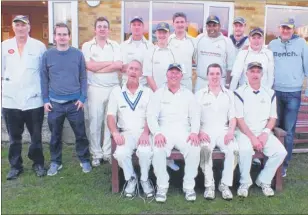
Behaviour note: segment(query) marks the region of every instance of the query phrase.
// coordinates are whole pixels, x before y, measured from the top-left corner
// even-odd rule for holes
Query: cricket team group
[[[12,21],[15,37],[2,42],[2,115],[8,131],[10,141],[8,158],[10,165],[10,170],[7,176],[8,180],[16,179],[23,172],[22,145],[22,135],[26,125],[31,137],[28,153],[28,157],[33,161],[33,169],[37,176],[55,176],[62,167],[62,136],[64,120],[67,119],[76,137],[76,154],[83,172],[88,173],[104,161],[111,161],[113,155],[123,170],[126,182],[123,189],[124,197],[135,197],[140,183],[145,196],[154,198],[158,202],[166,202],[169,185],[168,166],[175,170],[179,168],[169,157],[174,148],[182,152],[185,162],[183,184],[183,192],[187,201],[196,201],[195,182],[199,166],[204,174],[205,199],[215,199],[215,184],[213,174],[212,152],[217,147],[225,156],[222,174],[218,187],[223,199],[231,200],[233,195],[230,189],[233,185],[234,168],[238,163],[240,172],[240,183],[236,194],[241,197],[248,197],[250,187],[253,183],[250,173],[253,155],[257,151],[263,152],[268,158],[255,183],[263,192],[265,196],[273,196],[274,192],[270,185],[278,167],[283,164],[283,177],[285,177],[292,154],[294,134],[298,111],[300,106],[304,77],[308,75],[308,46],[305,40],[295,34],[296,22],[291,17],[276,24],[279,29],[279,37],[271,41],[268,46],[264,46],[264,31],[260,28],[254,28],[245,36],[246,20],[242,17],[236,17],[233,21],[233,34],[228,38],[221,33],[221,24],[218,16],[209,16],[206,21],[205,32],[194,38],[187,34],[188,20],[184,12],[177,12],[171,17],[175,31],[171,34],[169,24],[164,22],[158,23],[155,32],[157,43],[153,44],[144,37],[144,22],[142,17],[136,16],[130,20],[131,36],[121,44],[109,39],[110,23],[106,17],[100,17],[95,20],[93,28],[95,36],[90,41],[83,43],[82,51],[70,46],[71,32],[66,23],[57,23],[54,28],[55,47],[47,49],[43,43],[29,36],[30,28],[29,19],[23,15],[16,16]],[[49,145],[50,153],[49,167],[46,173],[42,145],[42,126],[44,118],[44,112],[48,112],[48,123],[51,134]],[[277,125],[286,131],[285,146],[274,136],[272,130]],[[134,151],[139,159],[140,177],[136,175],[132,161]],[[156,178],[156,189],[148,177],[151,164]],[[116,143],[115,153],[111,154],[111,139]],[[192,77],[194,63],[197,76],[193,84]],[[304,94],[308,97],[308,88]]]

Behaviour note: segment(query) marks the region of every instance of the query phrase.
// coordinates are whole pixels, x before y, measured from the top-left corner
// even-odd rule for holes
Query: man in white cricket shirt
[[[169,40],[168,45],[169,47],[172,51],[174,53],[175,61],[180,64],[182,68],[185,73],[181,82],[182,85],[186,87],[190,90],[192,91],[192,62],[194,57],[195,51],[194,42],[194,38],[188,35],[186,31],[186,29],[188,25],[186,14],[185,14],[181,12],[178,12],[173,15],[172,19],[175,32],[169,36]]]
[[[150,168],[152,155],[152,146],[150,138],[150,132],[146,120],[146,110],[153,91],[139,83],[139,79],[142,75],[142,63],[136,60],[132,60],[128,65],[127,74],[127,83],[122,86],[123,87],[118,86],[113,89],[110,95],[108,106],[107,119],[109,128],[114,140],[117,145],[114,155],[123,171],[125,179],[127,182],[125,189],[125,197],[132,197],[136,195],[136,188],[138,180],[132,164],[132,155],[135,149],[138,149],[136,153],[139,159],[139,163],[141,171],[141,175],[140,182],[146,197],[152,197],[154,194],[154,189],[148,178],[148,173]]]
[[[131,19],[130,24],[131,36],[125,41],[120,45],[123,62],[122,71],[123,74],[122,79],[122,84],[126,83],[127,79],[126,71],[127,71],[128,64],[133,60],[137,60],[142,63],[143,63],[144,58],[145,54],[149,49],[153,48],[153,44],[146,40],[147,39],[143,36],[144,34],[144,25],[142,17],[136,16]],[[147,83],[146,78],[142,75],[140,79],[140,84],[144,85]]]
[[[234,91],[238,85],[240,86],[246,83],[247,81],[246,73],[247,69],[247,65],[251,62],[257,61],[262,64],[263,69],[262,71],[263,73],[261,81],[261,85],[267,88],[272,88],[274,80],[274,62],[273,55],[272,51],[267,48],[263,45],[264,37],[264,31],[259,28],[255,28],[250,31],[249,36],[249,40],[250,44],[249,47],[239,52],[233,65],[232,74],[231,72],[232,80],[230,85],[230,89]]]
[[[167,193],[169,186],[169,177],[166,166],[166,161],[174,147],[180,151],[184,155],[185,164],[183,184],[183,190],[187,201],[194,201],[196,198],[196,194],[194,190],[195,184],[195,178],[198,172],[198,167],[200,159],[200,149],[198,136],[200,124],[200,118],[199,107],[192,92],[185,87],[182,87],[180,83],[183,76],[180,64],[171,64],[167,70],[167,85],[157,90],[152,96],[148,106],[147,115],[147,122],[154,139],[153,154],[153,164],[154,172],[157,178],[157,190],[155,198],[157,202],[165,202],[167,198]]]
[[[170,30],[169,23],[162,22],[157,25],[155,33],[158,41],[154,48],[147,51],[144,60],[143,67],[143,71],[145,78],[146,76],[148,86],[155,92],[159,88],[166,85],[167,80],[166,76],[166,72],[170,64],[175,63],[175,56],[172,50],[168,46],[168,39]]]
[[[44,116],[44,112],[42,96],[40,85],[40,67],[43,54],[46,50],[45,44],[29,36],[30,28],[29,18],[23,15],[17,15],[12,21],[12,28],[16,37],[3,41],[1,50],[2,66],[1,74],[2,84],[2,113],[8,132],[10,141],[8,157],[10,165],[10,170],[7,176],[7,180],[15,179],[23,172],[22,145],[22,136],[25,124],[31,136],[31,144],[29,145],[28,156],[33,162],[32,167],[38,177],[45,176],[43,148],[42,143],[42,127]]]
[[[219,64],[210,64],[207,70],[207,77],[209,82],[208,86],[196,92],[196,98],[201,110],[201,125],[199,134],[199,138],[201,143],[201,160],[200,165],[203,171],[205,180],[204,181],[205,188],[204,197],[207,199],[215,199],[215,186],[213,174],[213,169],[212,152],[217,145],[221,151],[225,154],[224,167],[222,174],[222,178],[219,184],[219,190],[222,194],[222,197],[226,200],[231,200],[233,197],[232,193],[229,188],[233,183],[233,172],[235,164],[235,152],[237,155],[238,149],[237,143],[234,138],[234,132],[236,124],[234,101],[234,94],[221,85],[221,81],[222,69]]]
[[[232,42],[230,38],[224,36],[221,32],[221,27],[219,18],[216,16],[209,16],[206,21],[206,28],[207,34],[204,33],[199,35],[196,39],[196,46],[195,44],[196,52],[197,72],[197,76],[195,88],[195,92],[204,87],[207,86],[208,82],[206,75],[206,70],[210,64],[214,63],[218,63],[222,67],[223,71],[222,76],[222,85],[228,88],[229,80],[228,80],[230,75],[235,57],[235,49]]]
[[[247,48],[247,47],[249,44],[248,36],[245,35],[246,24],[246,20],[242,17],[236,17],[233,22],[233,34],[229,36],[235,48],[235,55],[237,55],[243,48]]]
[[[274,128],[277,117],[276,97],[274,91],[261,85],[261,79],[263,74],[262,69],[262,65],[258,62],[252,62],[248,64],[246,76],[247,74],[248,83],[242,86],[235,91],[235,103],[237,123],[240,130],[237,138],[239,149],[239,166],[241,175],[240,180],[240,185],[237,192],[238,196],[247,197],[248,195],[249,188],[252,184],[250,173],[252,158],[254,154],[254,150],[263,152],[268,158],[263,169],[257,178],[256,185],[262,188],[262,190],[265,196],[273,196],[274,192],[271,187],[271,183],[276,171],[283,161],[287,154],[285,148],[273,134],[272,129]]]
[[[119,44],[115,41],[108,39],[110,24],[107,18],[103,17],[99,17],[95,21],[94,25],[95,37],[91,40],[83,44],[82,51],[85,57],[88,74],[88,101],[87,106],[89,121],[89,133],[88,137],[90,142],[90,151],[93,157],[92,164],[94,166],[99,166],[102,159],[106,160],[110,162],[111,154],[111,146],[110,133],[106,124],[105,119],[105,113],[110,93],[112,88],[119,85],[119,81],[118,74],[122,68],[122,59]],[[105,122],[104,131],[104,140],[103,147],[101,147],[102,139],[102,127]]]

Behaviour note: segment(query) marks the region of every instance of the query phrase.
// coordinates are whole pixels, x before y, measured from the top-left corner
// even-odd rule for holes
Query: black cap
[[[172,63],[174,64],[170,64],[168,68],[168,72],[170,69],[176,68],[180,71],[183,72],[182,69],[181,65],[177,63]]]
[[[246,20],[242,17],[236,17],[233,22],[234,25],[234,23],[238,23],[245,24],[246,22]]]
[[[22,22],[26,24],[30,24],[28,17],[24,15],[18,15],[14,17],[13,22],[21,21]]]
[[[264,36],[264,31],[260,28],[255,28],[250,31],[249,35],[252,36],[255,34],[259,34],[260,36]]]
[[[207,25],[209,22],[213,22],[219,24],[220,24],[220,20],[217,16],[213,15],[212,15],[207,18],[206,23]]]
[[[165,22],[162,22],[158,23],[158,24],[156,28],[156,30],[164,30],[169,32],[170,30],[169,24]]]

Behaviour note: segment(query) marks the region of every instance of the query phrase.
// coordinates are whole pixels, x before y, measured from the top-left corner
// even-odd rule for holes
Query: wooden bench
[[[297,119],[296,127],[295,131],[294,144],[301,143],[308,143],[308,135],[305,136],[307,137],[303,137],[302,133],[303,134],[308,134],[308,103],[302,103],[300,107]]]
[[[118,193],[119,191],[119,168],[117,160],[114,158],[113,154],[116,148],[116,145],[112,138],[112,192],[114,193]],[[275,187],[276,191],[282,191],[283,186],[282,173],[282,164],[278,169],[276,173],[274,181],[275,183]],[[275,136],[282,142],[280,143],[284,143],[284,137],[286,134],[286,132],[279,128],[275,128],[274,131]],[[182,155],[179,151],[175,150],[173,150],[171,154],[170,158],[174,160],[182,160],[184,159]],[[218,159],[224,159],[224,153],[223,153],[219,151],[214,151],[212,156],[213,160]],[[254,158],[258,158],[263,159],[265,158],[264,154],[260,152],[256,152],[254,156]],[[134,154],[132,159],[136,159],[136,155]]]

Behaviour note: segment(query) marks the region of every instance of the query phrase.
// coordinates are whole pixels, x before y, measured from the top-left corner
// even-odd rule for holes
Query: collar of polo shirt
[[[176,38],[177,40],[176,34],[174,33],[170,35],[170,39],[172,39]],[[184,36],[183,40],[186,40],[188,36],[187,37],[187,32],[185,32],[185,36]]]
[[[141,40],[143,43],[146,43],[147,41],[145,37],[143,36]],[[131,43],[132,43],[133,39],[132,40],[132,35],[128,38],[128,42]]]
[[[97,40],[96,42],[96,37],[94,37],[91,42],[93,43],[91,44],[98,45]],[[106,44],[110,44],[111,42],[108,38],[106,41]]]
[[[228,90],[223,86],[221,84],[220,88],[221,86],[221,91],[224,93]],[[205,92],[210,93],[210,89],[208,85],[207,88]]]
[[[123,84],[122,88],[122,92],[127,92],[131,94],[132,94],[128,88],[127,89],[127,84]],[[137,89],[134,94],[134,95],[141,91],[143,88],[142,84],[139,83],[139,85]]]

